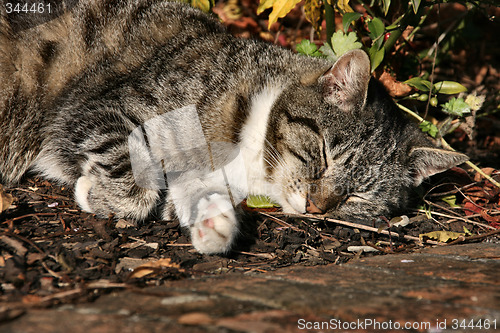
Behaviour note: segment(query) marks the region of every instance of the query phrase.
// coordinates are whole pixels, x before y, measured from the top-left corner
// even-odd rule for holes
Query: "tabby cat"
[[[48,19],[42,14],[5,13],[6,2],[0,1],[0,175],[2,183],[16,183],[29,171],[74,187],[76,201],[83,210],[105,217],[109,216],[137,220],[178,218],[182,226],[189,228],[194,248],[203,253],[223,253],[229,251],[238,231],[238,215],[234,207],[249,194],[267,194],[287,212],[324,213],[334,217],[370,223],[377,217],[396,213],[407,205],[412,188],[419,185],[424,178],[466,161],[466,155],[435,148],[415,126],[401,114],[379,82],[370,77],[370,61],[362,50],[349,51],[334,64],[322,59],[306,57],[264,42],[234,38],[213,18],[186,5],[159,0],[114,1],[94,0],[53,2],[54,15]]]

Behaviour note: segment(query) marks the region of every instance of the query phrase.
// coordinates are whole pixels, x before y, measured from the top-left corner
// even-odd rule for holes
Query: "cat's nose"
[[[317,207],[313,200],[309,198],[307,199],[306,210],[307,212],[313,214],[320,214],[324,213],[324,211]]]

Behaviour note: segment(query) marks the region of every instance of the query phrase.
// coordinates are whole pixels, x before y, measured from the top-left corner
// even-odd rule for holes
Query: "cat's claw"
[[[191,228],[191,238],[193,245],[199,252],[207,254],[226,253],[230,250],[232,243],[237,231],[237,219],[233,208],[229,200],[218,194],[211,194],[208,199],[202,199],[198,206],[199,211],[203,212],[196,220],[194,224]]]

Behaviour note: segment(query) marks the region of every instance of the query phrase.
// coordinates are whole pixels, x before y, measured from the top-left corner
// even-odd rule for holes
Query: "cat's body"
[[[366,220],[399,210],[407,204],[410,189],[427,176],[465,161],[465,155],[435,149],[397,109],[378,82],[371,79],[368,57],[362,51],[353,51],[340,58],[334,66],[323,60],[310,58],[261,42],[237,39],[228,34],[215,20],[192,8],[164,1],[143,0],[139,1],[83,1],[56,19],[29,29],[13,31],[7,16],[1,16],[0,29],[0,179],[5,182],[17,182],[29,169],[75,187],[76,200],[83,209],[101,215],[138,219],[179,217],[182,225],[190,228],[194,246],[203,253],[227,252],[238,230],[234,208],[247,194],[267,194],[287,212],[326,212],[341,218]]]

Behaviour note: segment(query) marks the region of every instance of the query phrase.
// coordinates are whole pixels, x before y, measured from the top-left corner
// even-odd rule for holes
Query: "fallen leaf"
[[[366,252],[378,252],[380,251],[370,246],[350,246],[346,249],[350,252],[361,252],[359,251]]]
[[[454,195],[450,195],[442,197],[440,199],[445,202],[451,207],[453,208],[457,208],[461,206],[457,204],[456,203],[456,195],[452,194]]]
[[[465,236],[465,233],[461,233],[448,231],[434,231],[429,233],[421,234],[420,233],[419,238],[422,242],[425,238],[430,239],[436,240],[440,242],[446,243],[446,242],[457,239],[461,237]]]
[[[5,192],[3,187],[0,183],[0,213],[8,209],[12,203],[13,201],[13,196],[10,194]]]
[[[500,226],[500,216],[493,216],[489,215],[486,209],[485,209],[480,212],[481,217],[488,222],[491,226],[496,227]]]
[[[132,228],[137,227],[137,224],[132,221],[127,220],[123,219],[119,219],[115,225],[115,228],[121,229]]]
[[[403,215],[401,216],[395,217],[390,220],[390,225],[393,226],[399,227],[403,227],[410,224],[411,222],[407,215]]]
[[[486,175],[491,176],[495,170],[494,168],[488,167],[484,167],[486,168],[481,168],[481,171],[485,173]],[[476,173],[474,177],[474,180],[477,182],[481,181],[486,178],[481,174],[480,173]]]
[[[16,254],[22,257],[27,253],[27,249],[24,247],[22,243],[17,240],[16,239],[5,236],[0,236],[0,243],[2,243],[9,247],[13,248],[16,252]]]
[[[159,269],[170,268],[174,268],[180,271],[184,271],[180,267],[180,265],[176,263],[172,263],[170,258],[163,258],[165,259],[160,259],[156,261],[149,262],[140,266],[136,267],[130,275],[129,278],[133,279],[134,278],[141,278],[145,276],[149,275],[153,273]]]
[[[126,258],[121,258],[115,268],[115,271],[117,274],[123,270],[128,271],[132,271],[136,268],[142,265],[145,265],[151,261],[152,260],[135,258],[125,257]]]
[[[480,214],[483,209],[480,207],[469,201],[467,201],[464,205],[464,211],[467,216],[473,215],[476,214]]]

